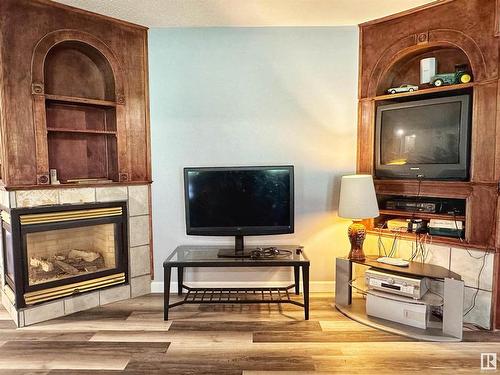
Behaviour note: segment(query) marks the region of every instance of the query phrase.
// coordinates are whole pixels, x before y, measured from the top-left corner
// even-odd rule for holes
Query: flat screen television
[[[184,168],[185,204],[187,235],[221,236],[236,236],[235,249],[237,255],[244,251],[243,236],[257,235],[285,234],[294,232],[294,171],[293,166],[249,166],[245,167],[208,167]]]
[[[469,144],[471,117],[470,95],[461,95],[449,97],[416,101],[378,106],[376,116],[375,175],[380,178],[413,178],[455,180],[464,180],[468,178],[470,150]]]

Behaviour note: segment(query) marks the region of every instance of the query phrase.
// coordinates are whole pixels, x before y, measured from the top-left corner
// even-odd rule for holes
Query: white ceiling
[[[209,27],[216,26],[239,27],[280,26],[338,26],[353,25],[392,14],[428,3],[433,0],[56,0],[59,2],[149,27]]]

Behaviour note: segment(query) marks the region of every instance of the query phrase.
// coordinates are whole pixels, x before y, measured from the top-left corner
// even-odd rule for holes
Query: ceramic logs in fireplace
[[[128,283],[128,255],[127,208],[126,201],[78,205],[63,205],[31,208],[13,209],[9,211],[2,211],[2,240],[6,290],[10,290],[18,308],[114,285]]]

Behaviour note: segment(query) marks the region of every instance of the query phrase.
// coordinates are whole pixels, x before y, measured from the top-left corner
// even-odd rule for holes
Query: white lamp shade
[[[339,216],[347,219],[358,220],[379,217],[379,210],[374,187],[373,179],[371,175],[349,175],[342,177],[341,182],[339,209]]]

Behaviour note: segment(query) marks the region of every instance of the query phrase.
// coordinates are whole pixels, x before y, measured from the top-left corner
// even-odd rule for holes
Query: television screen
[[[185,168],[186,215],[188,234],[224,235],[246,234],[287,233],[293,232],[293,167],[248,167],[226,168]]]
[[[376,128],[377,134],[376,173],[378,177],[407,178],[414,178],[421,176],[428,178],[444,178],[462,179],[467,178],[469,150],[468,140],[470,123],[469,118],[470,114],[469,95],[415,101],[397,104],[382,105],[377,108],[377,121]]]
[[[381,163],[386,165],[397,164],[455,164],[459,162],[460,151],[459,146],[460,135],[461,101],[424,106],[384,111],[382,117],[381,136],[384,141],[381,145]]]

